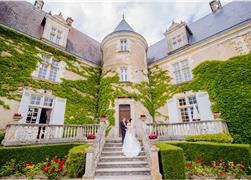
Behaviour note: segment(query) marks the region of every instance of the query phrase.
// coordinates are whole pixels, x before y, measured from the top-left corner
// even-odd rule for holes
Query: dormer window
[[[60,42],[60,40],[62,36],[62,31],[60,31],[58,30],[56,38],[56,44],[59,44]]]
[[[174,49],[178,49],[180,46],[181,48],[184,43],[183,44],[182,39],[181,35],[178,35],[172,38],[172,44]]]
[[[168,52],[171,52],[175,50],[185,46],[189,44],[189,40],[192,33],[190,29],[186,24],[187,23],[183,22],[179,23],[173,22],[171,26],[168,28],[164,34],[166,37],[167,42]]]
[[[125,40],[120,40],[120,51],[127,51],[127,40],[123,39]]]
[[[50,41],[52,41],[53,43],[54,39],[54,38],[56,34],[55,35],[56,31],[56,28],[52,27],[51,29],[50,36]]]
[[[212,11],[214,13],[220,9],[222,8],[222,6],[220,0],[214,0],[209,3]]]

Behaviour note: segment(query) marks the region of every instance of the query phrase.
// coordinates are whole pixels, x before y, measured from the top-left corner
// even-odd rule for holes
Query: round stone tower
[[[104,72],[110,70],[117,72],[120,78],[120,82],[121,84],[129,82],[135,83],[139,83],[143,81],[148,81],[147,74],[147,54],[146,54],[148,46],[145,38],[141,35],[135,32],[129,24],[123,19],[122,20],[112,33],[108,34],[103,40],[101,44],[101,48],[103,55],[102,67]],[[132,117],[132,124],[137,130],[137,135],[140,137],[142,130],[142,123],[140,117],[143,115],[150,117],[147,111],[142,104],[129,97],[123,97],[115,99],[115,126],[111,132],[110,135],[111,138],[119,138],[120,134],[119,122],[124,118],[128,119]]]

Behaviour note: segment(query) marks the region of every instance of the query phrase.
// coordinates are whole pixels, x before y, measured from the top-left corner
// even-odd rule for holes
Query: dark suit
[[[120,126],[122,137],[122,145],[124,142],[124,140],[126,132],[127,127],[126,126],[124,122],[122,121],[120,122]]]

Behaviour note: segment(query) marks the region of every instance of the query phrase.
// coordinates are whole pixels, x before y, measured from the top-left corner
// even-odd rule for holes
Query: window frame
[[[128,68],[127,67],[123,67],[121,68],[120,69],[120,81],[123,82],[128,82]]]
[[[173,71],[173,75],[175,82],[175,84],[178,84],[186,82],[192,80],[192,74],[189,64],[189,60],[187,59],[183,59],[183,60],[172,63]]]

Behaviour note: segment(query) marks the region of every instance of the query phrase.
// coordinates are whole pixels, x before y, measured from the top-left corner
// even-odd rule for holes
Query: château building
[[[1,26],[11,29],[30,37],[45,44],[59,49],[64,52],[77,58],[77,64],[82,64],[92,67],[101,67],[103,71],[116,71],[119,75],[121,85],[129,83],[127,82],[138,83],[144,81],[148,81],[147,71],[157,65],[163,69],[168,70],[171,80],[171,84],[175,85],[184,83],[193,79],[192,70],[201,63],[208,60],[226,60],[234,56],[246,54],[250,52],[251,48],[251,2],[245,1],[233,1],[222,7],[219,0],[213,0],[210,4],[211,12],[207,15],[191,23],[181,22],[172,22],[171,26],[167,28],[161,39],[153,45],[149,45],[144,37],[135,31],[123,17],[117,27],[100,42],[97,41],[85,34],[74,28],[74,20],[70,17],[64,18],[62,14],[53,14],[43,10],[44,1],[40,0],[36,0],[34,5],[23,1],[0,1],[0,22]],[[64,124],[65,118],[64,113],[67,106],[67,99],[55,96],[51,90],[37,89],[27,87],[22,89],[20,101],[12,100],[0,96],[0,99],[10,106],[8,110],[0,106],[0,128],[4,129],[8,123],[13,123],[12,117],[14,113],[20,113],[22,117],[17,123],[31,123]],[[156,118],[158,122],[179,123],[188,123],[194,121],[193,115],[196,108],[200,116],[199,121],[214,120],[214,116],[210,107],[211,103],[207,92],[203,91],[194,92],[190,91],[176,94],[170,99],[158,110],[165,116],[160,116]],[[80,80],[84,78],[68,69],[66,63],[59,59],[55,60],[54,55],[45,57],[42,53],[37,55],[41,58],[41,60],[31,75],[35,79],[43,80],[49,82],[61,84],[62,79],[74,80]],[[122,118],[132,118],[134,127],[141,127],[140,116],[144,115],[149,123],[153,120],[144,105],[130,97],[116,98],[114,104],[114,112],[115,125],[110,135],[116,137],[119,135],[119,123]]]

